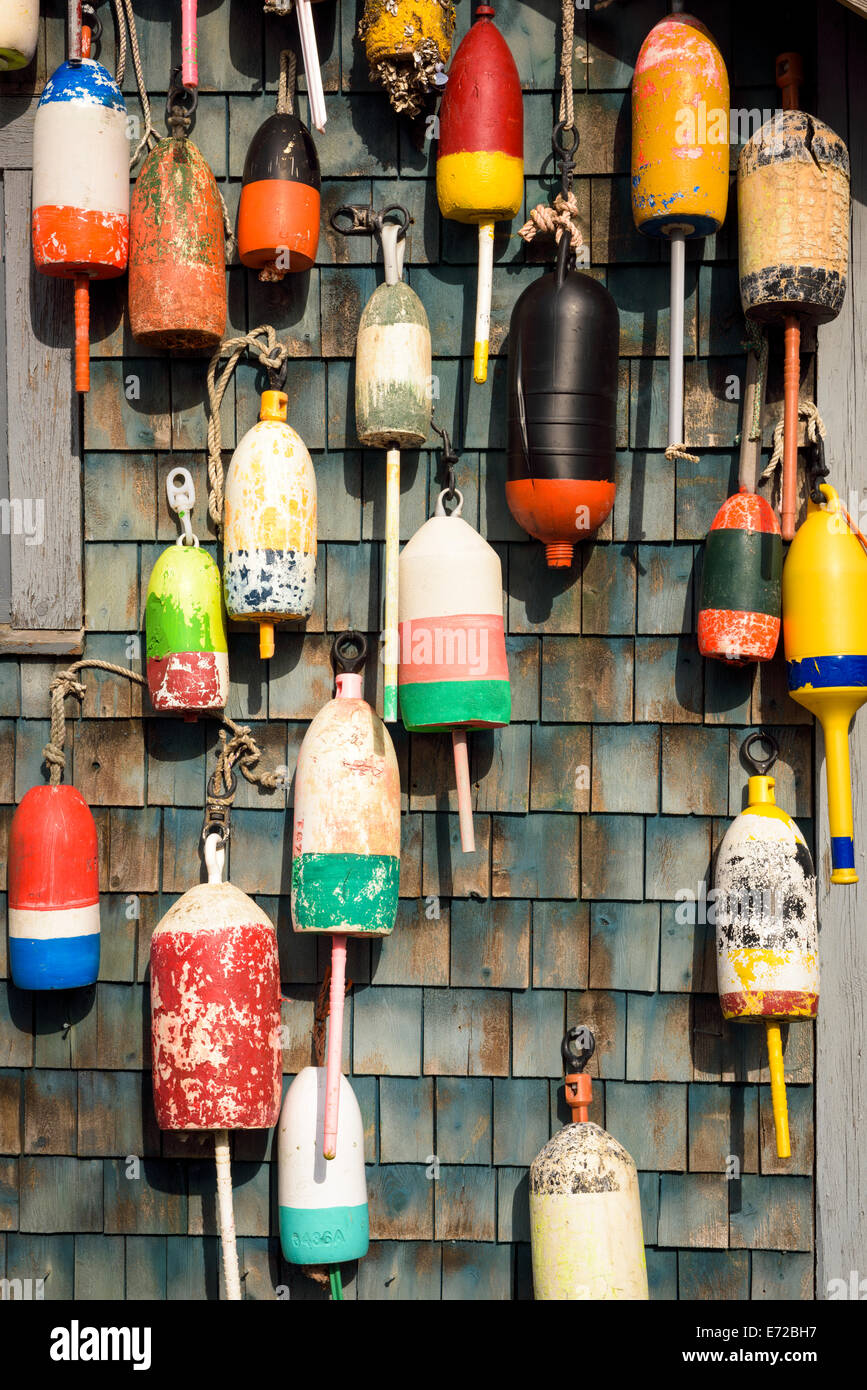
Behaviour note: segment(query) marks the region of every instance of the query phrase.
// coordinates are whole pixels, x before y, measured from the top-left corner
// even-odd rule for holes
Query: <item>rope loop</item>
[[[207,381],[209,412],[207,437],[208,441],[209,513],[219,531],[222,526],[224,476],[220,409],[225,392],[237,365],[246,350],[253,354],[273,377],[282,372],[289,356],[289,347],[278,340],[275,329],[270,325],[263,325],[244,335],[224,340],[215,351],[208,366]],[[218,377],[218,368],[223,357],[228,359]]]
[[[159,141],[159,135],[152,123],[151,106],[144,79],[138,38],[132,0],[113,0],[118,39],[116,78],[118,86],[122,85],[126,67],[127,49],[129,43],[144,122],[144,132],[130,158],[130,169],[134,168],[143,152],[149,152]]]
[[[579,208],[575,194],[571,190],[566,194],[560,192],[555,196],[553,207],[541,203],[531,210],[528,220],[519,230],[519,236],[528,243],[532,241],[538,233],[549,234],[553,233],[557,244],[565,233],[569,238],[572,251],[577,254],[585,243],[579,222]]]
[[[759,478],[759,484],[768,480],[771,484],[770,491],[773,506],[779,507],[782,481],[782,463],[784,447],[784,421],[782,417],[775,427],[773,435],[773,450],[769,462]],[[826,438],[826,427],[814,402],[806,400],[799,402],[798,417],[806,421],[806,436],[808,444],[814,447]],[[805,486],[802,470],[799,468],[798,491],[798,504],[799,510],[805,499]]]

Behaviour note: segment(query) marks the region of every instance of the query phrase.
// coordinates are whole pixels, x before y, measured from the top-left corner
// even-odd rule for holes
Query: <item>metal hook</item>
[[[571,191],[573,184],[575,164],[574,157],[579,145],[580,138],[578,128],[573,125],[571,132],[573,139],[570,146],[565,145],[562,138],[566,130],[566,121],[559,121],[554,128],[552,135],[552,149],[556,159],[560,163],[561,181],[562,190],[565,195]]]
[[[190,514],[195,504],[195,487],[189,470],[179,467],[170,470],[166,480],[166,493],[169,508],[176,513],[183,527],[182,535],[177,540],[178,545],[188,544],[198,548],[199,542],[192,530]]]
[[[192,128],[199,98],[197,89],[187,87],[178,80],[182,68],[179,64],[172,72],[166,101],[165,124],[171,135],[176,135],[180,129],[186,136]]]
[[[825,459],[824,440],[817,428],[815,441],[811,445],[812,459],[808,470],[809,478],[809,492],[810,498],[816,505],[820,505],[826,500],[819,487],[819,480],[829,477],[830,470]]]
[[[759,730],[749,736],[742,746],[742,751],[746,760],[758,775],[767,775],[779,755],[779,746],[777,740],[768,732]],[[766,758],[756,757],[750,750],[752,745],[757,742],[763,743],[771,749],[770,755]]]
[[[82,27],[87,26],[91,32],[91,44],[98,43],[101,37],[103,28],[101,21],[98,16],[94,5],[86,3],[81,5],[81,11]]]
[[[453,448],[449,433],[445,427],[438,426],[435,421],[431,418],[431,427],[440,437],[442,441],[442,460],[446,473],[446,487],[443,495],[451,501],[456,495],[455,466],[459,461],[459,455]]]
[[[585,1025],[578,1025],[570,1028],[563,1038],[561,1046],[561,1054],[567,1075],[583,1072],[595,1052],[596,1044],[595,1036],[589,1027]]]
[[[263,363],[266,367],[269,378],[269,385],[272,390],[285,392],[285,387],[288,368],[288,357],[284,357],[280,363],[276,366],[269,363]]]
[[[331,214],[330,224],[334,231],[344,236],[381,235],[383,224],[386,220],[398,221],[400,226],[398,240],[403,240],[412,221],[407,209],[398,203],[386,206],[378,214],[371,205],[341,205]],[[350,226],[342,225],[347,218]],[[392,217],[393,213],[399,213],[400,217]]]
[[[362,669],[366,661],[368,650],[368,644],[365,636],[360,632],[353,630],[345,630],[337,635],[334,640],[332,651],[333,660],[338,671],[352,673]],[[355,648],[354,654],[350,649]]]

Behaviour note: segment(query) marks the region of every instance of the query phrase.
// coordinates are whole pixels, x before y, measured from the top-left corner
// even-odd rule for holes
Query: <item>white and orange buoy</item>
[[[82,59],[65,61],[54,73],[43,90],[34,120],[32,198],[32,241],[35,266],[42,274],[74,280],[75,332],[75,386],[79,392],[89,391],[89,281],[120,276],[127,268],[129,241],[129,147],[126,106],[119,88],[104,66],[90,58],[90,28],[82,27]]]
[[[572,1123],[566,1125],[544,1147],[530,1166],[530,1220],[534,1296],[537,1301],[562,1301],[645,1300],[649,1297],[638,1179],[635,1162],[618,1141],[588,1118],[593,1086],[585,1068],[595,1049],[595,1037],[588,1027],[572,1027],[564,1038],[561,1049],[566,1068],[566,1099],[572,1114]]]
[[[31,62],[36,53],[39,27],[39,0],[0,0],[0,72],[15,71],[25,67]]]
[[[220,1218],[227,1297],[241,1299],[234,1227],[228,1131],[232,1129],[265,1129],[277,1123],[281,1101],[280,983],[276,927],[248,896],[222,878],[225,851],[218,834],[210,834],[204,843],[208,882],[192,887],[169,909],[156,928],[151,942],[150,965],[153,1090],[157,1122],[163,1131],[214,1131]]]
[[[502,602],[502,567],[496,551],[461,516],[463,496],[454,489],[455,506],[448,512],[444,504],[449,496],[448,488],[439,494],[434,514],[411,538],[400,557],[400,659],[398,675],[401,717],[408,732],[452,731],[462,848],[467,853],[475,850],[466,730],[500,727],[510,722],[511,703]]]
[[[95,983],[99,972],[100,938],[97,830],[92,813],[75,786],[60,784],[30,788],[16,809],[11,823],[8,852],[8,904],[9,962],[13,983],[20,989],[43,990],[75,988]]]
[[[775,779],[768,775],[778,753],[776,741],[766,733],[755,733],[746,740],[742,751],[752,770],[748,786],[748,804],[728,828],[717,855],[714,885],[718,982],[723,1018],[766,1026],[772,1099],[778,1156],[786,1158],[791,1154],[784,1072],[781,1023],[816,1017],[819,997],[819,953],[815,873],[808,845],[795,822],[774,800]],[[760,740],[772,749],[767,759],[756,758],[750,750]]]
[[[400,864],[400,782],[396,754],[386,727],[362,695],[367,642],[360,633],[344,632],[335,637],[336,695],[312,720],[299,749],[295,781],[291,899],[294,930],[333,936],[323,1153],[330,1160],[336,1151],[345,984],[346,939],[350,936],[364,938],[388,935],[393,929],[397,913]]]
[[[302,621],[311,614],[315,600],[317,507],[316,477],[309,452],[297,432],[287,422],[288,397],[284,391],[266,390],[262,394],[259,420],[242,438],[232,457],[225,481],[223,524],[223,578],[226,609],[230,620],[259,624],[260,655],[264,660],[273,656],[275,624],[287,621]]]
[[[335,1158],[325,1163],[323,1151],[323,1119],[326,1107],[327,1075],[325,1067],[307,1066],[293,1079],[282,1105],[278,1132],[278,1195],[280,1239],[284,1259],[292,1265],[328,1264],[332,1297],[342,1299],[341,1264],[364,1257],[369,1247],[369,1223],[362,1114],[347,1077],[339,1076],[339,1103]]]

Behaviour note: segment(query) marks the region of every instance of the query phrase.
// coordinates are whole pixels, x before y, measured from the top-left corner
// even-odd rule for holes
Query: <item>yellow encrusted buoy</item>
[[[445,81],[444,69],[449,59],[455,27],[455,11],[451,0],[366,0],[357,33],[364,43],[371,79],[384,86],[394,110],[412,117],[420,115],[429,99]]]

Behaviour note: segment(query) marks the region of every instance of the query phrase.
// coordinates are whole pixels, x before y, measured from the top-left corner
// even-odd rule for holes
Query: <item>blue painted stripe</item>
[[[338,1263],[361,1258],[367,1253],[369,1244],[369,1227],[368,1204],[354,1206],[340,1206],[311,1209],[280,1206],[279,1211],[281,1245],[284,1258],[288,1263],[306,1265],[322,1263]]]
[[[831,837],[832,868],[835,870],[840,869],[854,869],[855,865],[854,848],[854,841],[850,836]]]
[[[102,106],[126,113],[126,107],[124,99],[117,85],[105,67],[93,60],[84,59],[80,65],[74,67],[65,62],[55,72],[46,84],[39,102],[40,106],[58,102],[66,102]]]
[[[9,937],[9,963],[13,982],[19,988],[29,990],[46,990],[83,987],[94,983],[98,977],[100,954],[100,933],[93,933],[82,936],[44,939]]]
[[[788,686],[790,692],[812,687],[818,689],[845,687],[867,687],[867,655],[842,655],[809,657],[787,662]]]

